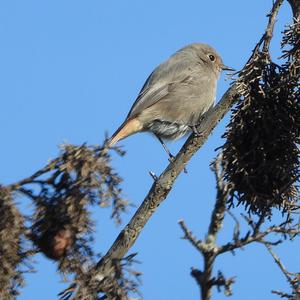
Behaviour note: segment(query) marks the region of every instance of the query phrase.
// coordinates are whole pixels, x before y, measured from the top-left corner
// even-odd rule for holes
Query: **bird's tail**
[[[108,141],[107,143],[107,147],[109,148],[115,145],[118,141],[123,139],[137,132],[141,131],[143,127],[141,122],[136,118],[132,118],[134,119],[128,119],[124,121],[124,122],[116,131]]]

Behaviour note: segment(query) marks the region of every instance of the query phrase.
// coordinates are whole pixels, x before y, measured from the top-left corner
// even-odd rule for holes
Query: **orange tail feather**
[[[137,132],[141,131],[143,127],[141,123],[137,118],[132,118],[134,119],[125,120],[125,121],[116,131],[112,136],[108,142],[107,144],[109,148],[110,147],[111,147],[119,141]]]

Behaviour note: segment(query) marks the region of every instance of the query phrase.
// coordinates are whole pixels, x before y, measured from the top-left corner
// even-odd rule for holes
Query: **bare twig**
[[[235,241],[239,238],[240,234],[240,225],[238,220],[236,216],[228,209],[226,209],[226,211],[230,217],[234,220],[235,224],[233,232],[233,240]]]
[[[256,242],[262,242],[265,237],[270,234],[273,233],[289,234],[291,235],[296,234],[300,234],[300,229],[289,229],[285,230],[280,226],[272,226],[261,232],[257,231],[256,231],[251,235],[250,236],[250,232],[245,235],[246,236],[235,241],[231,242],[219,247],[218,254],[224,253],[225,252],[232,251],[236,249],[241,248],[251,243]]]
[[[214,241],[216,240],[217,234],[220,229],[222,225],[226,209],[226,202],[230,189],[227,183],[223,180],[224,176],[221,165],[222,160],[222,156],[220,154],[217,159],[214,162],[212,166],[212,170],[213,170],[216,178],[217,186],[217,200],[214,209],[212,213],[211,220],[208,231],[208,235],[207,238]]]
[[[268,53],[271,40],[273,36],[274,25],[275,25],[277,15],[280,7],[283,2],[283,0],[277,0],[274,4],[271,11],[269,15],[269,20],[268,25],[263,38],[264,40],[263,51],[264,53]]]
[[[197,239],[188,228],[184,221],[185,220],[179,220],[178,223],[179,224],[181,228],[184,233],[183,239],[185,239],[189,241],[198,251],[202,252],[206,252],[205,245],[201,240],[197,240]]]
[[[294,297],[294,296],[287,293],[281,292],[282,291],[273,290],[272,293],[273,293],[281,297],[281,298],[285,298],[295,300],[299,300],[294,298],[296,297]]]
[[[57,164],[59,161],[59,159],[57,158],[48,163],[45,167],[39,170],[30,176],[21,180],[17,182],[7,186],[8,189],[13,190],[17,190],[21,187],[27,184],[36,183],[35,179],[39,177],[44,174],[45,174],[54,169]]]
[[[272,247],[267,243],[263,243],[279,268],[286,278],[292,290],[292,294],[289,294],[278,291],[271,291],[274,293],[282,297],[282,298],[295,299],[299,299],[300,295],[300,273],[294,273],[288,272],[286,268],[280,259],[275,253],[272,249]]]

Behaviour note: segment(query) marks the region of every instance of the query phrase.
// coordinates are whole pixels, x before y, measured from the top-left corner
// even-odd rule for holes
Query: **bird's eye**
[[[215,60],[215,56],[211,54],[210,53],[209,58],[212,62],[213,61]]]

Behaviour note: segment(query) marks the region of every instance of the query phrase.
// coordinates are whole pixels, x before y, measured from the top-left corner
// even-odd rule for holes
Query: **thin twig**
[[[287,271],[285,267],[277,255],[273,252],[272,248],[268,243],[264,243],[264,244],[268,251],[271,255],[273,258],[275,262],[278,266],[286,278],[288,282],[289,282],[291,286],[293,286],[293,282],[290,276],[291,274]]]
[[[58,163],[59,159],[54,159],[43,168],[39,170],[30,176],[19,181],[15,183],[8,185],[7,188],[11,190],[16,190],[18,189],[25,184],[36,183],[36,178],[37,178],[44,174],[49,172],[49,171],[53,170],[57,163]]]
[[[184,233],[184,235],[183,239],[185,239],[189,241],[198,251],[202,252],[206,252],[207,250],[206,248],[205,250],[205,245],[201,240],[197,240],[197,239],[188,228],[184,221],[185,220],[179,220],[178,223],[179,224],[181,228]]]
[[[268,54],[269,52],[269,48],[271,40],[273,36],[274,24],[275,26],[276,18],[277,16],[281,5],[283,2],[283,0],[277,0],[274,4],[271,11],[269,15],[269,20],[266,31],[265,30],[264,39],[263,52]]]
[[[282,233],[283,229],[278,226],[274,227],[272,226],[262,232],[257,232],[251,236],[248,232],[244,238],[241,238],[233,242],[230,242],[224,245],[220,246],[219,247],[218,254],[219,254],[232,251],[236,249],[241,248],[251,243],[260,241],[265,237],[271,233]],[[300,231],[297,232],[300,233]]]
[[[212,169],[213,169],[216,178],[217,186],[217,201],[216,201],[214,209],[212,213],[208,231],[208,238],[211,240],[215,241],[217,236],[218,231],[220,230],[222,225],[226,209],[226,203],[228,195],[230,191],[230,190],[227,183],[223,180],[224,176],[221,165],[222,157],[220,154],[217,159],[214,161]]]

